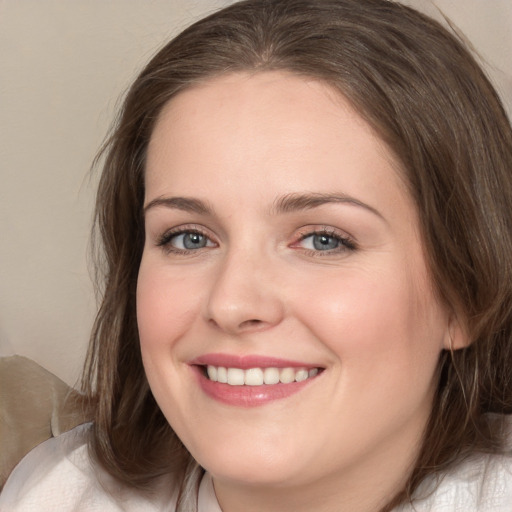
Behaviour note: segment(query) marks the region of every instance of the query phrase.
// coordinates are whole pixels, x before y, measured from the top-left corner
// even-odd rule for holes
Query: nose
[[[275,269],[271,262],[260,254],[247,254],[248,251],[233,251],[220,263],[208,296],[206,308],[207,321],[214,326],[230,334],[239,334],[263,330],[279,324],[283,320],[284,306],[279,287],[275,278]]]

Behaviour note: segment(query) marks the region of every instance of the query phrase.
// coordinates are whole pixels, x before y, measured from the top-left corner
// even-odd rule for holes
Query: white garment
[[[102,469],[93,465],[88,454],[86,439],[89,425],[82,425],[67,433],[44,442],[27,455],[15,469],[8,480],[0,497],[0,512],[172,512],[175,508],[177,491],[170,480],[162,480],[151,497],[144,496],[138,491],[122,486]],[[444,476],[436,488],[432,482],[426,482],[419,491],[426,493],[433,489],[429,496],[410,505],[401,506],[396,512],[512,512],[512,455],[475,455]],[[222,512],[215,496],[212,478],[207,472],[200,483],[198,499],[198,512]]]
[[[173,484],[172,479],[161,479],[151,496],[145,496],[140,492],[120,484],[103,469],[92,463],[88,453],[87,438],[90,424],[84,424],[64,434],[46,441],[38,446],[27,455],[12,472],[0,496],[0,512],[171,512],[175,510],[178,489]],[[208,474],[204,476],[200,485],[198,499],[198,512],[222,512],[216,500],[212,479]]]

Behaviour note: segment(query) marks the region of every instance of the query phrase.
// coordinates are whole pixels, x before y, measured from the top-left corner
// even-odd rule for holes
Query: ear
[[[454,312],[452,312],[449,317],[444,342],[444,349],[451,351],[459,350],[467,347],[471,344],[471,340],[468,331],[466,323],[461,321],[461,317]]]

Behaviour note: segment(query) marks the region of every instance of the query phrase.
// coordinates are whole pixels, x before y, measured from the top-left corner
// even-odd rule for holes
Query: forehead
[[[146,185],[148,195],[174,192],[173,188],[179,188],[181,194],[207,194],[214,182],[237,183],[241,190],[247,187],[248,178],[255,184],[262,180],[282,188],[284,193],[292,191],[294,184],[305,189],[320,191],[322,187],[330,190],[340,186],[340,177],[347,189],[365,187],[377,191],[384,181],[393,181],[395,186],[401,187],[400,166],[387,147],[370,126],[338,91],[323,82],[298,76],[285,72],[239,73],[218,77],[184,91],[171,100],[163,110],[156,125],[149,144],[146,172]]]

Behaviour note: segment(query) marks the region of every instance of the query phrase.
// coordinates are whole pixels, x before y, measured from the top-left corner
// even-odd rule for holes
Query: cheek
[[[143,257],[139,273],[137,287],[137,319],[142,350],[150,350],[167,349],[183,336],[199,313],[199,291],[194,285],[194,279],[180,277],[146,261]]]
[[[308,295],[307,307],[303,308],[303,321],[340,361],[343,371],[364,387],[368,382],[375,393],[375,380],[380,376],[383,382],[387,379],[420,380],[429,381],[434,373],[439,354],[442,348],[446,324],[443,312],[433,297],[425,278],[402,267],[402,272],[378,270],[361,272],[352,271],[329,280],[322,288],[322,293],[317,293],[314,298]],[[400,266],[391,266],[395,269]]]
[[[191,412],[187,399],[189,391],[186,387],[183,372],[187,369],[183,362],[183,350],[178,348],[181,340],[185,338],[199,313],[197,290],[194,285],[195,280],[170,273],[168,268],[154,263],[151,259],[143,257],[137,283],[137,319],[143,364],[153,395],[170,424],[179,431],[187,432],[186,418],[190,418]]]
[[[444,323],[435,303],[425,299],[414,281],[405,276],[401,277],[392,272],[387,279],[385,272],[373,275],[369,274],[331,283],[325,294],[308,302],[314,306],[304,309],[303,320],[328,349],[336,360],[333,391],[330,397],[330,407],[333,412],[332,424],[340,425],[340,418],[348,416],[351,420],[343,424],[343,435],[364,447],[368,441],[365,436],[371,431],[390,436],[402,430],[403,425],[416,421],[421,425],[429,413],[436,384],[436,369],[440,351]]]

